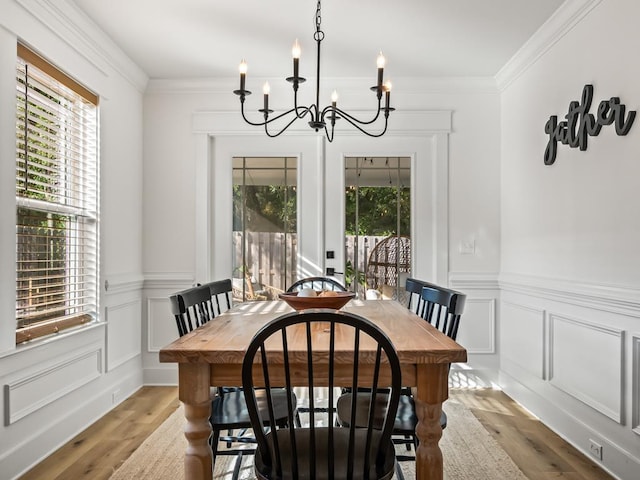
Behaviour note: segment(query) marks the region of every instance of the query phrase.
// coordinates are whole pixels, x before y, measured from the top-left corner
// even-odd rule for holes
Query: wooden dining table
[[[211,406],[210,387],[222,385],[241,385],[241,368],[246,349],[254,335],[261,327],[279,316],[294,311],[284,300],[241,303],[209,322],[161,349],[159,361],[178,363],[179,381],[179,398],[183,404],[186,420],[184,431],[188,444],[184,455],[185,480],[212,480],[212,453],[208,440],[212,432],[209,420]],[[448,373],[450,363],[466,362],[467,354],[465,349],[398,302],[391,300],[362,300],[354,299],[341,309],[364,317],[378,325],[389,337],[397,350],[402,369],[402,385],[413,388],[418,423],[416,429],[419,445],[416,451],[416,478],[422,480],[443,480],[443,456],[438,444],[443,432],[440,423],[443,402],[448,398]]]

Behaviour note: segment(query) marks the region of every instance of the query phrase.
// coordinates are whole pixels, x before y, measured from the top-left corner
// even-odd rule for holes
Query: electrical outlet
[[[602,460],[602,456],[603,452],[602,450],[602,446],[593,440],[589,438],[589,450],[593,457],[594,456],[597,460]]]
[[[120,399],[120,389],[118,389],[112,392],[112,404],[114,404],[114,405],[118,403]]]

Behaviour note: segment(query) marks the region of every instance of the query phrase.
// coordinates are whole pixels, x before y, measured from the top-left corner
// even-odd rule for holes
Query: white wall
[[[601,100],[616,96],[631,110],[640,111],[639,66],[636,61],[640,38],[636,33],[640,4],[634,0],[579,1],[584,7],[582,14],[566,21],[563,35],[537,47],[545,53],[519,75],[504,76],[505,89],[501,96],[502,222],[501,382],[505,390],[588,455],[591,439],[603,446],[603,466],[621,478],[636,479],[640,470],[640,361],[640,215],[637,208],[640,204],[640,123],[637,118],[627,137],[616,135],[613,126],[605,126],[597,137],[589,137],[586,152],[559,143],[556,163],[548,167],[542,162],[547,140],[543,127],[551,114],[564,118],[570,101],[580,99],[585,83],[594,85],[593,114]]]
[[[0,183],[0,380],[4,393],[0,402],[4,414],[0,429],[0,478],[14,478],[59,447],[141,386],[142,241],[142,97],[147,77],[114,47],[111,41],[89,23],[86,17],[65,1],[0,0]],[[101,223],[100,230],[101,289],[99,323],[15,347],[15,185],[15,83],[16,43],[19,39],[100,96]],[[103,289],[106,280],[109,284],[108,290]]]

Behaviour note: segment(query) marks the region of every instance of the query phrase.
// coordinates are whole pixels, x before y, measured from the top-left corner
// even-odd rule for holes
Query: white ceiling
[[[322,46],[322,77],[375,77],[375,62],[379,49],[388,57],[385,77],[435,77],[494,76],[538,28],[548,19],[565,0],[370,0],[326,0],[322,5],[322,26],[325,36]],[[315,44],[314,40],[316,1],[309,0],[72,0],[108,34],[120,48],[152,78],[200,78],[237,76],[238,62],[244,58],[249,65],[249,75],[264,77],[285,77],[291,75],[291,46],[297,37],[302,47],[300,76],[315,77]]]

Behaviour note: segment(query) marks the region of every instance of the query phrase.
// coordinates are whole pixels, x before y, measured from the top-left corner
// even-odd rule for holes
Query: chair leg
[[[296,427],[300,428],[302,425],[301,426],[301,421],[299,411],[296,410],[294,422]]]
[[[237,456],[232,476],[232,480],[238,480],[241,466],[243,458],[243,453],[244,452],[240,451]]]
[[[210,438],[210,443],[212,451],[212,468],[214,468],[217,455],[217,448],[219,440],[220,432],[219,430],[213,428],[213,432],[211,437]]]
[[[395,464],[396,475],[399,480],[405,480],[404,474],[403,474],[401,466],[400,467],[400,462],[396,461]]]

